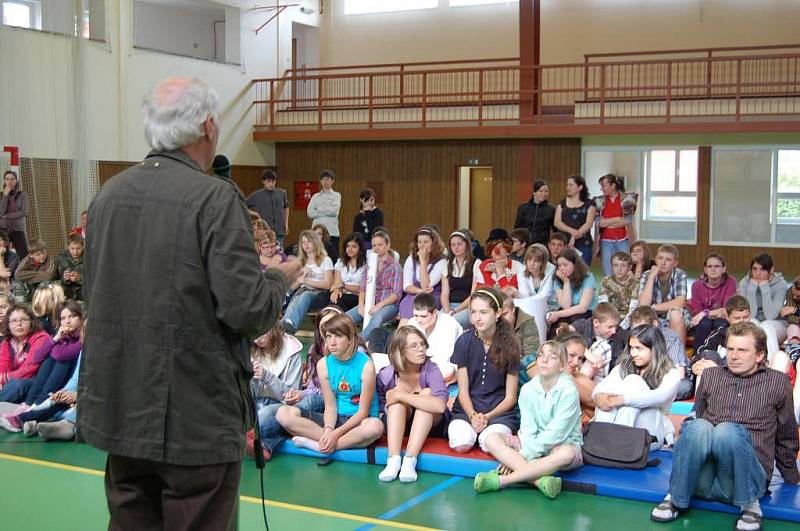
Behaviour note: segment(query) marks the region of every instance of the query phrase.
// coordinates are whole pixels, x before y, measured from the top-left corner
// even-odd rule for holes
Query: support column
[[[540,78],[538,70],[532,67],[540,65],[541,31],[541,0],[519,0],[519,32],[520,82],[520,124],[533,123],[535,116],[540,112],[540,99],[537,93]]]

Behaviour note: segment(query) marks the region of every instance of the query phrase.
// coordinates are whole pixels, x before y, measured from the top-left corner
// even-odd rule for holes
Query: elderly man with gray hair
[[[288,282],[285,273],[271,269],[261,275],[244,198],[233,183],[207,175],[220,137],[216,94],[198,79],[172,78],[160,83],[144,100],[145,135],[152,149],[144,161],[108,180],[89,206],[84,285],[90,325],[86,330],[78,393],[78,439],[108,452],[105,481],[111,518],[109,529],[223,530],[235,528],[238,489],[247,428],[251,427],[254,415],[249,385],[252,371],[247,340],[260,336],[277,321]]]

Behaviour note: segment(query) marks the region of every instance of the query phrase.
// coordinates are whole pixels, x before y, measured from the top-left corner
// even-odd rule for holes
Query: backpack
[[[650,434],[646,429],[602,422],[590,422],[584,432],[584,440],[582,451],[584,463],[604,467],[626,469],[643,469],[649,466],[656,466],[662,462],[658,459],[648,460],[650,445],[652,441]]]

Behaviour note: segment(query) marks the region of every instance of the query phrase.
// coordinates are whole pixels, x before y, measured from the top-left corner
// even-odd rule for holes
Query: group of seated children
[[[676,443],[676,431],[668,415],[672,402],[714,387],[700,376],[715,368],[738,378],[725,338],[744,336],[763,349],[757,370],[772,375],[769,365],[793,377],[800,359],[800,277],[788,288],[767,254],[756,255],[746,277],[738,284],[727,272],[724,257],[712,252],[705,258],[703,276],[689,288],[676,246],[662,245],[651,261],[647,244],[640,241],[611,257],[611,273],[598,284],[580,253],[569,246],[572,240],[557,232],[544,244],[523,245],[525,234],[495,229],[486,243],[486,260],[475,258],[472,234],[463,229],[451,233],[446,245],[435,226],[425,225],[415,233],[403,268],[384,227],[373,230],[370,252],[377,258],[377,271],[369,275],[364,241],[356,234],[346,237],[341,258],[334,267],[318,237],[311,230],[301,234],[300,257],[305,271],[288,303],[283,326],[292,333],[310,308],[326,306],[319,314],[307,365],[298,378],[299,348],[294,338],[279,328],[254,346],[254,367],[260,386],[261,433],[267,457],[289,435],[296,445],[324,453],[371,444],[387,433],[388,463],[378,477],[383,481],[416,481],[416,461],[428,435],[445,437],[455,452],[469,452],[476,446],[501,462],[497,470],[475,477],[477,492],[497,490],[513,483],[530,483],[552,498],[561,490],[557,471],[581,466],[581,429],[588,421],[607,422],[646,429],[652,437],[651,450]],[[698,489],[696,495],[735,502],[744,508],[739,529],[750,529],[759,511],[756,498],[725,497],[724,489]],[[683,488],[653,511],[655,520],[675,517],[694,490]],[[734,422],[749,427],[748,419],[761,414],[746,404],[711,419],[713,426]],[[757,445],[797,445],[796,427],[793,441],[788,429],[772,441],[753,441]],[[796,411],[789,407],[789,416],[770,420],[773,425],[796,425]],[[691,333],[697,353],[690,364],[684,345]],[[447,385],[455,381],[459,393],[449,409]],[[399,317],[400,325],[393,334],[382,326]],[[263,267],[269,258],[272,247],[261,252]],[[793,396],[787,383],[785,397],[789,405]],[[673,477],[686,465],[677,460]],[[712,468],[708,477],[726,473]]]

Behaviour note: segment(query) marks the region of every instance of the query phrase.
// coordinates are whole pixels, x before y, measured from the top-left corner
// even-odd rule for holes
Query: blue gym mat
[[[673,455],[671,451],[662,450],[651,453],[651,458],[658,458],[662,462],[657,466],[639,470],[622,470],[586,465],[574,471],[561,474],[564,481],[564,490],[574,491],[610,497],[658,503],[667,492]],[[478,458],[445,452],[446,442],[442,440],[430,439],[424,450],[432,449],[436,451],[423,451],[418,458],[417,470],[421,471],[473,478],[478,472],[491,470],[497,466],[497,462],[488,458]],[[770,487],[770,494],[761,499],[761,506],[765,517],[782,520],[800,522],[800,486],[784,484],[782,478],[775,472]],[[291,441],[287,441],[277,450],[282,453],[320,458],[328,457],[340,461],[385,465],[387,457],[387,449],[383,446],[375,446],[365,449],[343,450],[327,455],[296,447]],[[694,500],[691,507],[718,512],[739,513],[738,507],[715,502]]]

